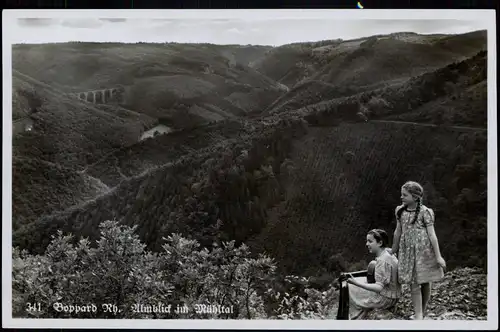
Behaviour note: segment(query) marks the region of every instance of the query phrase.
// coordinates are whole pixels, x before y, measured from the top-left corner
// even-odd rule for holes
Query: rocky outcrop
[[[460,268],[447,273],[442,281],[435,283],[432,287],[431,298],[428,307],[427,313],[424,319],[429,320],[487,320],[487,276],[484,270],[476,268]],[[385,311],[379,310],[371,312],[366,319],[371,320],[405,320],[412,319],[413,311],[410,292],[408,288],[404,284],[403,297],[394,311]]]

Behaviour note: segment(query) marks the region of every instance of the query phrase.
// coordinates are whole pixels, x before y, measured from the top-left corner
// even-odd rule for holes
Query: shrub
[[[13,249],[13,317],[68,318],[256,318],[264,316],[262,295],[257,292],[257,285],[263,286],[275,270],[275,264],[270,258],[263,256],[251,258],[248,246],[235,247],[234,242],[223,243],[210,250],[200,247],[197,241],[187,239],[175,234],[167,238],[161,253],[147,252],[132,228],[120,225],[115,221],[106,221],[100,224],[100,239],[94,244],[83,238],[76,245],[72,243],[72,236],[59,233],[55,236],[43,255],[35,256]],[[171,314],[133,312],[133,307],[138,304],[155,305],[160,303],[173,305]],[[222,313],[209,314],[196,313],[196,304],[219,304],[234,308],[230,315]],[[61,312],[54,303],[84,307],[93,304],[97,309],[78,313]],[[40,303],[41,310],[26,311],[26,303]],[[177,305],[189,307],[189,312],[185,314],[173,313]]]
[[[390,107],[390,106],[386,100],[380,97],[374,96],[368,101],[367,105],[368,109],[372,112],[376,114]]]

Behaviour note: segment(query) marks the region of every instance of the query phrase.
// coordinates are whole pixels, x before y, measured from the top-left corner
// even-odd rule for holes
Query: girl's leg
[[[421,285],[422,299],[422,306],[423,314],[425,315],[427,308],[428,303],[430,299],[431,293],[431,283],[426,283]]]
[[[349,319],[352,320],[363,320],[366,316],[366,311],[364,310],[360,310],[355,313],[356,314],[348,315],[350,316]]]
[[[359,316],[354,319],[359,320],[364,320],[367,316],[369,312],[370,311],[364,310],[362,310]]]
[[[415,315],[415,320],[421,320],[423,319],[422,298],[422,293],[421,288],[419,284],[415,283],[411,285],[411,294]]]

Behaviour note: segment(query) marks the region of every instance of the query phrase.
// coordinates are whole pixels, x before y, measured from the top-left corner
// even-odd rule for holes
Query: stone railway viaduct
[[[76,98],[80,100],[95,104],[103,104],[111,102],[115,102],[121,100],[125,92],[125,87],[115,87],[113,88],[102,89],[80,92],[68,93],[69,96]]]
[[[64,95],[94,104],[117,103],[123,102],[126,90],[124,86],[118,86],[118,87],[103,89],[80,92],[67,93]],[[33,130],[33,120],[30,113],[25,116],[12,121],[13,126],[12,128],[13,136],[22,132],[27,132]]]

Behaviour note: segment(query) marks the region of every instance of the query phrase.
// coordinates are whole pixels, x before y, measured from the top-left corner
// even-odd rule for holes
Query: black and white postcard
[[[3,239],[2,314],[4,327],[172,328],[428,329],[438,326],[444,329],[494,328],[498,326],[497,226],[496,29],[494,11],[420,10],[356,10],[149,10],[145,11],[9,10],[3,12]]]

